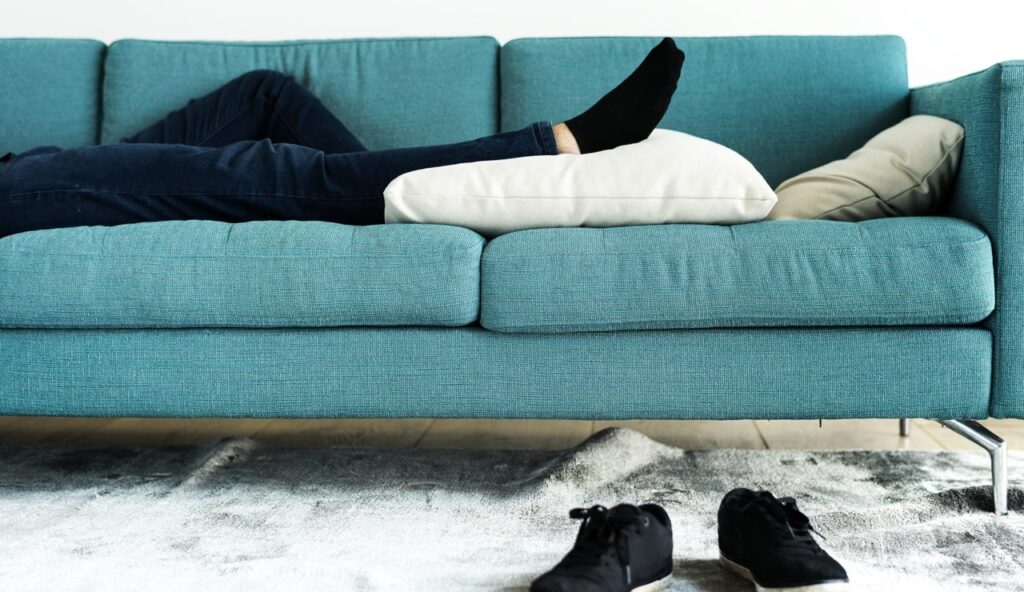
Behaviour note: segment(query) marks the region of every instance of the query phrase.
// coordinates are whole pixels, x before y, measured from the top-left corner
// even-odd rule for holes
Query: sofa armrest
[[[1024,60],[997,64],[985,70],[950,81],[911,90],[911,111],[915,114],[931,114],[956,121],[964,126],[966,133],[963,156],[951,207],[952,215],[977,223],[987,231],[992,239],[996,269],[996,310],[986,322],[993,334],[992,398],[990,412],[993,417],[1024,417]]]

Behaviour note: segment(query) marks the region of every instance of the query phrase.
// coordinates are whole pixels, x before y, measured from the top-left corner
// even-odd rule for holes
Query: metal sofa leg
[[[996,515],[1006,515],[1008,511],[1007,451],[1007,445],[1004,440],[974,420],[936,420],[941,424],[982,447],[989,453],[991,460],[993,501]]]
[[[900,418],[899,421],[899,430],[900,436],[905,438],[910,436],[910,432],[911,426],[910,419],[906,418]]]

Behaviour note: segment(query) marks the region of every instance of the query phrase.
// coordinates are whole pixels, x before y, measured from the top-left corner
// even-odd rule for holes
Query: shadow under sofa
[[[771,184],[852,152],[871,136],[912,113],[937,114],[963,123],[968,134],[955,194],[946,215],[855,222],[763,222],[730,227],[691,225],[530,230],[487,240],[466,229],[431,225],[348,226],[321,222],[273,221],[230,223],[194,220],[36,231],[0,239],[0,413],[14,415],[173,417],[398,417],[656,419],[934,418],[985,446],[992,454],[996,512],[1006,512],[1005,443],[970,419],[1022,416],[1022,242],[1016,234],[1024,213],[1024,62],[1008,62],[949,83],[909,90],[903,40],[884,37],[774,37],[677,39],[688,55],[679,92],[662,125],[727,144],[751,160]],[[116,141],[233,76],[261,67],[296,75],[372,149],[454,141],[568,116],[589,104],[629,70],[653,40],[642,38],[521,39],[500,46],[490,37],[263,43],[53,40],[0,40],[0,118],[0,152],[50,144],[66,147]]]

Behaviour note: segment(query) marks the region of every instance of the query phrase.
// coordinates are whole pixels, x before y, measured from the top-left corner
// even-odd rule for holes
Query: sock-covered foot
[[[666,112],[676,88],[685,56],[676,46],[672,39],[666,37],[656,47],[652,49],[640,65],[628,77],[585,112],[565,122],[578,143],[581,153],[595,152],[645,140],[655,128]]]

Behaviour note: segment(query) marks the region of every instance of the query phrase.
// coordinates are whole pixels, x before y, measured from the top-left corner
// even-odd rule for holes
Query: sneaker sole
[[[764,587],[756,581],[749,569],[729,559],[723,555],[720,555],[720,563],[724,569],[741,577],[755,584],[756,592],[820,592],[845,591],[849,590],[849,582],[844,580],[837,580],[822,582],[815,584],[801,586],[787,587]]]
[[[631,589],[631,592],[658,592],[665,589],[666,586],[670,583],[672,576],[670,572],[670,574],[656,581]]]

